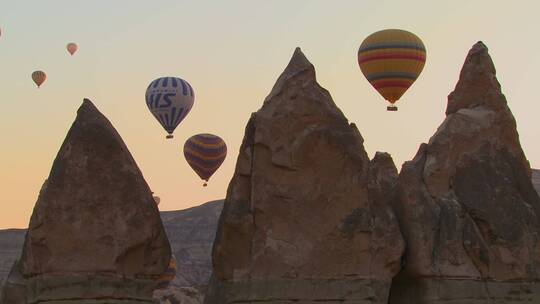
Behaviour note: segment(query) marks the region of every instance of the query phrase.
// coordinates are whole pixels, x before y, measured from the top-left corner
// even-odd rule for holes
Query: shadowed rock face
[[[150,190],[127,148],[114,128],[89,100],[85,100],[55,160],[49,177],[42,189],[32,215],[26,237],[21,259],[22,274],[28,279],[28,302],[33,303],[71,299],[103,301],[108,303],[123,300],[151,301],[155,278],[163,273],[170,259],[170,247]]]
[[[212,271],[211,256],[211,251],[217,227],[218,218],[223,206],[223,199],[206,203],[189,209],[174,211],[166,211],[160,212],[163,224],[166,231],[173,251],[178,263],[178,270],[177,275],[166,290],[161,290],[154,293],[154,298],[171,298],[184,301],[189,298],[194,301],[201,301],[202,293],[196,292],[189,288],[183,287],[196,287],[203,292],[206,288]],[[12,268],[14,262],[20,256],[26,230],[22,229],[0,230],[0,291],[3,282]],[[9,292],[15,296],[20,289],[15,277]],[[175,300],[170,300],[172,304]]]
[[[398,226],[384,194],[396,181],[397,171],[389,155],[380,154],[370,163],[363,146],[363,139],[354,125],[350,124],[333,102],[329,93],[316,82],[314,68],[298,48],[260,110],[253,114],[247,126],[233,179],[230,183],[213,250],[214,273],[205,302],[214,304],[244,302],[283,303],[287,301],[333,303],[340,301],[355,303],[386,303],[391,279],[399,269],[399,264],[404,245]]]
[[[531,182],[531,170],[521,148],[514,118],[508,106],[495,75],[495,69],[485,45],[479,42],[469,52],[455,89],[448,97],[447,117],[427,144],[422,145],[414,159],[404,164],[399,177],[398,189],[399,195],[395,208],[407,246],[404,269],[394,283],[390,304],[413,303],[488,303],[484,301],[503,301],[507,303],[519,303],[523,301],[540,302],[539,288],[534,283],[540,276],[540,227],[539,222],[540,200]]]

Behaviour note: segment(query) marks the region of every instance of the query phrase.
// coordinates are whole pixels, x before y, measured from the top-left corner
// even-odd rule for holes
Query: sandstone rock
[[[154,297],[161,303],[168,304],[203,304],[204,295],[197,289],[193,287],[173,287],[166,290],[159,290],[154,293]]]
[[[448,97],[447,117],[427,144],[422,145],[414,159],[404,164],[399,177],[398,188],[399,196],[395,208],[407,246],[404,269],[394,282],[390,304],[412,303],[520,303],[524,301],[540,302],[540,289],[536,283],[540,274],[540,225],[539,220],[540,200],[531,183],[531,169],[521,148],[514,118],[508,106],[495,75],[495,68],[485,45],[479,41],[469,52],[455,89]]]
[[[330,94],[316,82],[314,68],[298,48],[260,110],[253,114],[247,126],[234,175],[229,187],[213,250],[214,273],[204,303],[283,303],[291,301],[299,303],[386,303],[391,279],[397,273],[404,245],[398,226],[384,194],[392,188],[398,174],[388,154],[379,154],[371,164],[364,149],[361,135],[353,124],[349,125],[346,118],[333,102]]]
[[[89,100],[84,100],[76,118],[55,160],[49,177],[40,194],[32,215],[26,237],[21,260],[23,274],[28,280],[28,302],[32,303],[71,300],[111,303],[126,301],[151,302],[155,278],[163,273],[169,263],[170,247],[150,190],[126,146],[114,128]]]
[[[212,272],[211,252],[217,226],[218,219],[223,206],[223,199],[202,204],[198,206],[183,210],[159,212],[173,252],[177,258],[179,272],[171,284],[171,289],[177,289],[181,287],[195,287],[201,290],[205,290]],[[9,273],[16,259],[20,257],[26,231],[25,229],[0,230],[0,291],[2,287],[2,283]]]

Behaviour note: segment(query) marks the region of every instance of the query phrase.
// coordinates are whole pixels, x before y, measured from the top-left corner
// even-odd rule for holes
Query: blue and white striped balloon
[[[168,133],[167,138],[173,138],[172,134],[181,121],[185,118],[192,108],[194,101],[194,91],[190,84],[186,81],[176,77],[162,77],[151,82],[146,91],[146,104],[153,115]]]

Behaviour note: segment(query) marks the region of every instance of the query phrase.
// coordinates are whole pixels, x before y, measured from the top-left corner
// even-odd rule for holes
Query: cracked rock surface
[[[32,214],[20,261],[20,272],[27,281],[27,303],[41,303],[69,301],[88,301],[92,303],[151,302],[156,278],[164,272],[169,262],[171,251],[152,193],[126,146],[112,125],[89,100],[84,100],[54,162],[49,176],[40,193]]]
[[[399,177],[395,209],[407,246],[404,269],[395,280],[390,304],[416,303],[514,303],[529,302],[540,303],[540,289],[536,283],[540,276],[540,199],[531,182],[531,169],[521,147],[515,121],[495,74],[495,68],[485,45],[479,41],[469,52],[454,91],[448,96],[447,117],[427,144],[422,145],[413,160],[405,163]]]
[[[291,301],[298,303],[387,303],[391,279],[399,271],[404,244],[395,218],[389,206],[390,194],[397,180],[397,171],[389,154],[379,153],[371,163],[363,146],[363,139],[354,124],[350,124],[334,103],[329,93],[316,82],[315,69],[300,50],[296,49],[290,63],[280,77],[259,111],[253,114],[247,125],[234,176],[229,186],[213,249],[214,270],[205,303],[283,303]]]

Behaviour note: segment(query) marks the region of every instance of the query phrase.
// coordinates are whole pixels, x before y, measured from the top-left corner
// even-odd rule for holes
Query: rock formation
[[[175,301],[182,303],[189,301],[202,302],[202,293],[194,291],[187,287],[195,287],[201,291],[205,291],[212,271],[211,258],[211,251],[216,232],[218,219],[223,206],[223,200],[209,202],[184,210],[159,212],[173,252],[177,258],[179,272],[165,291],[156,291],[153,297],[157,299],[170,298],[171,304]],[[20,256],[26,229],[9,229],[0,231],[0,290],[2,290],[2,282],[7,277],[15,262]]]
[[[397,172],[390,157],[380,153],[371,163],[363,147],[363,139],[354,124],[349,125],[346,118],[333,102],[330,94],[316,82],[314,68],[298,48],[260,110],[253,114],[247,126],[233,178],[229,186],[213,249],[214,270],[205,303],[283,303],[291,301],[298,303],[386,303],[392,277],[398,272],[404,245],[396,220],[389,207],[388,197],[383,194],[396,182]]]
[[[152,293],[155,286],[155,280],[167,267],[170,256],[170,247],[149,187],[123,141],[110,123],[89,100],[85,100],[54,162],[49,178],[41,191],[30,221],[21,258],[22,275],[27,279],[27,303],[42,303],[66,301],[82,301],[94,303],[152,302]]]
[[[174,287],[164,290],[158,290],[154,292],[154,297],[159,303],[168,304],[203,304],[204,295],[199,289],[192,287]]]
[[[520,145],[515,121],[496,78],[494,65],[484,44],[479,41],[469,52],[454,91],[448,96],[447,117],[427,144],[422,145],[414,159],[404,164],[398,182],[398,198],[394,207],[407,245],[404,269],[394,281],[391,293],[390,304],[457,303],[540,303],[540,288],[536,283],[540,276],[540,199],[531,182],[531,170]]]

